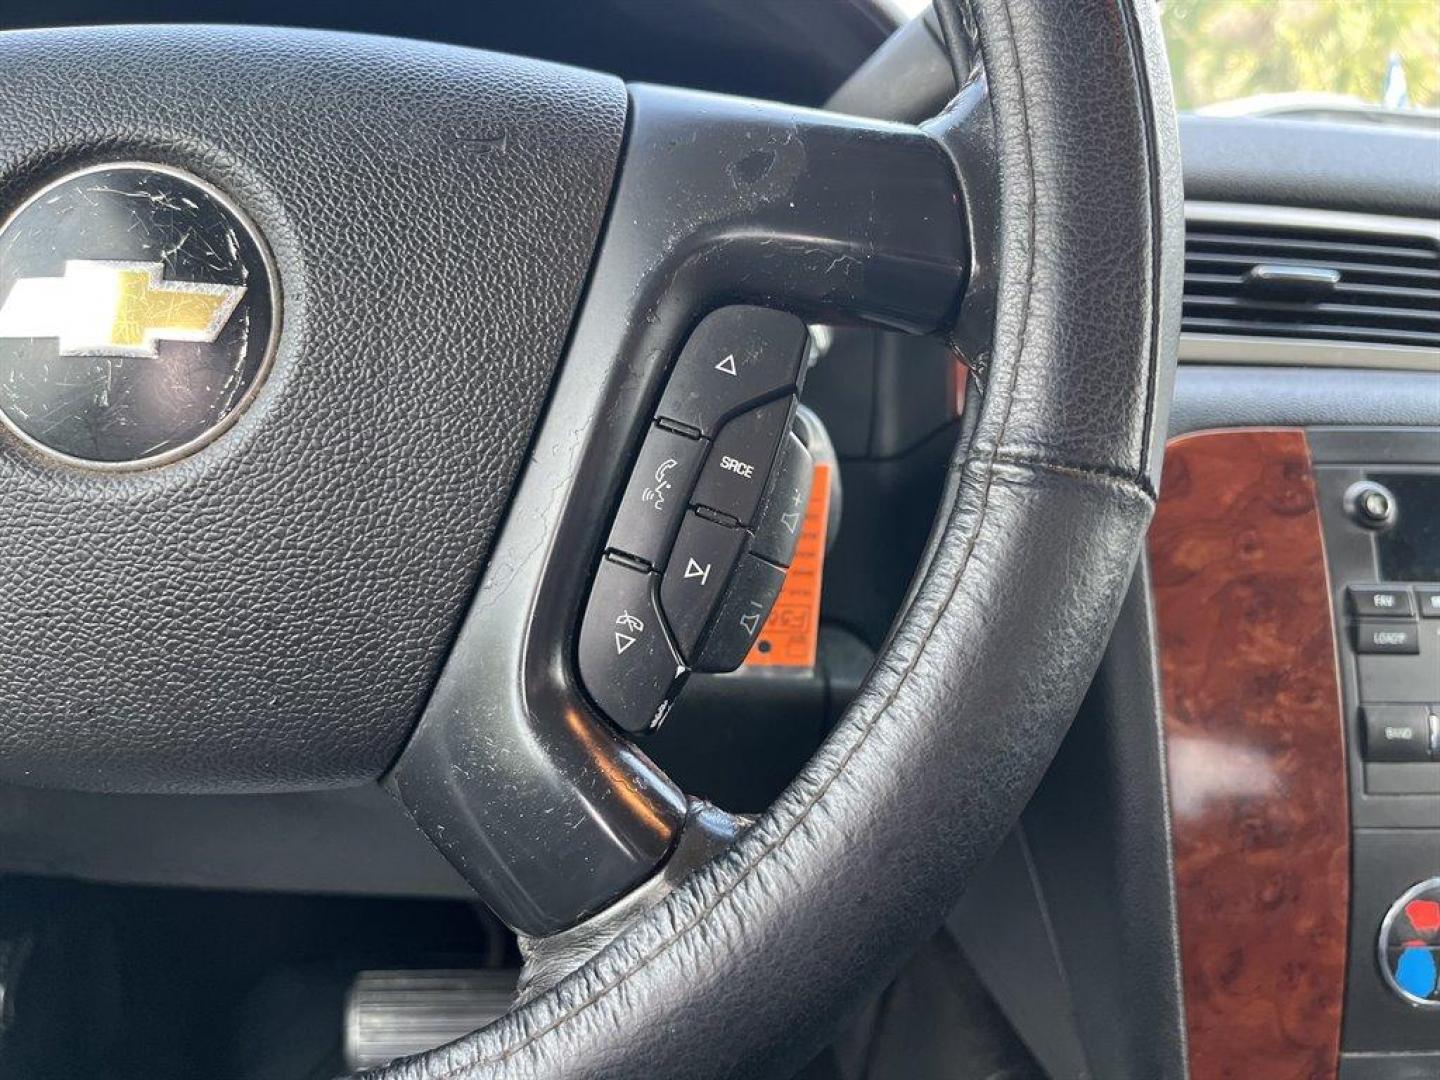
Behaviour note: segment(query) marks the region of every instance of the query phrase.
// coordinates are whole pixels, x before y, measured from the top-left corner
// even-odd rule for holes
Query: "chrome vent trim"
[[[1186,204],[1187,242],[1185,303],[1179,359],[1189,362],[1364,367],[1440,371],[1440,221],[1292,207],[1191,201]],[[1258,266],[1337,269],[1341,274],[1332,294],[1291,297],[1251,292],[1241,285],[1253,267]],[[1278,276],[1299,281],[1299,273]]]

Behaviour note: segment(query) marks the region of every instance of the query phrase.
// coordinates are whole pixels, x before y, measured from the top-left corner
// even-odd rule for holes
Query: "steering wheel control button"
[[[1372,585],[1353,585],[1347,590],[1352,611],[1356,616],[1402,617],[1413,618],[1415,613],[1409,588]]]
[[[661,583],[661,604],[682,655],[688,659],[694,655],[696,647],[718,604],[748,536],[743,530],[713,521],[692,511],[686,515]]]
[[[1362,619],[1355,622],[1355,649],[1360,654],[1419,654],[1418,626],[1414,621],[1408,622]]]
[[[636,733],[655,729],[662,722],[687,673],[668,638],[654,600],[655,575],[606,557],[601,560],[589,597],[579,636],[578,661],[583,684],[600,710],[621,728]]]
[[[74,464],[106,469],[161,464],[198,449],[233,422],[255,394],[270,365],[279,326],[277,276],[255,228],[224,195],[197,178],[167,167],[141,164],[111,164],[76,172],[36,192],[0,229],[0,418],[26,443]]]
[[[801,440],[792,432],[787,435],[780,452],[769,487],[757,517],[751,553],[783,567],[790,565],[801,535],[812,484],[814,468],[812,456]]]
[[[696,670],[714,673],[733,672],[743,664],[762,628],[780,592],[786,577],[785,570],[753,555],[746,555],[740,564],[726,593],[695,664]]]
[[[804,323],[793,315],[761,307],[737,306],[719,309],[704,318],[689,336],[671,373],[657,415],[707,435],[714,435],[728,418],[753,403],[797,389],[801,381],[809,334]]]
[[[1425,762],[1431,760],[1430,745],[1430,709],[1424,705],[1395,704],[1391,705],[1367,705],[1362,708],[1365,737],[1366,760],[1378,762]]]
[[[606,546],[646,561],[653,567],[662,566],[681,522],[702,461],[707,443],[653,425],[646,438],[622,498]]]
[[[1411,887],[1394,902],[1382,921],[1378,938],[1379,965],[1388,988],[1408,1005],[1425,1009],[1440,1009],[1440,877],[1433,877]]]
[[[716,439],[704,467],[692,501],[732,518],[746,527],[752,523],[782,439],[788,429],[795,399],[788,397],[775,400],[736,417],[725,426]]]

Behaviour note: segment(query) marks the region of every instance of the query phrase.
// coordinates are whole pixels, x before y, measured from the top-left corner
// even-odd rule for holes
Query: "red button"
[[[1440,901],[1416,899],[1406,904],[1405,913],[1411,924],[1417,932],[1427,935],[1433,935],[1440,930]]]

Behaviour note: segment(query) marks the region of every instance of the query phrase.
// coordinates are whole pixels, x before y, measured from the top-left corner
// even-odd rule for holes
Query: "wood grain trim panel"
[[[1192,1080],[1332,1080],[1337,1076],[1346,960],[1349,880],[1349,822],[1343,728],[1332,611],[1313,471],[1303,430],[1240,430],[1198,433],[1175,440],[1167,450],[1159,505],[1149,539],[1161,666],[1186,1021]]]

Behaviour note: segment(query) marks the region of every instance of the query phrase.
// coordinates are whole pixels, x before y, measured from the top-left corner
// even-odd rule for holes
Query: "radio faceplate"
[[[1319,428],[1307,432],[1315,470],[1337,633],[1354,828],[1440,828],[1440,429],[1381,429]]]
[[[1348,765],[1352,834],[1352,893],[1341,1077],[1352,1075],[1353,1054],[1383,1053],[1391,1063],[1419,1061],[1411,1055],[1440,1052],[1440,1029],[1435,1012],[1396,992],[1394,972],[1387,978],[1380,965],[1382,929],[1398,898],[1440,873],[1440,429],[1318,428],[1307,431],[1314,466],[1335,620]]]

